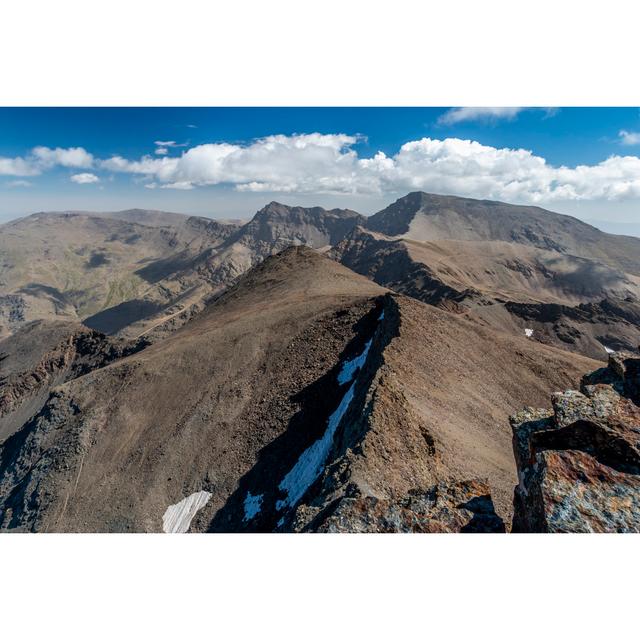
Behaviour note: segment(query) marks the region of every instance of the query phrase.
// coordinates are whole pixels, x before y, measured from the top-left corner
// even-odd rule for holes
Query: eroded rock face
[[[608,366],[584,377],[580,389],[556,393],[552,398],[553,411],[527,409],[511,417],[514,451],[518,470],[519,482],[514,495],[513,532],[640,532],[640,407],[638,403],[640,387],[640,358],[628,353],[611,354]]]
[[[306,530],[333,533],[351,532],[356,533],[408,533],[412,532],[427,533],[501,533],[505,531],[504,523],[495,512],[488,484],[480,479],[439,484],[424,492],[415,490],[399,500],[378,499],[372,496],[353,495],[340,498],[316,518]]]

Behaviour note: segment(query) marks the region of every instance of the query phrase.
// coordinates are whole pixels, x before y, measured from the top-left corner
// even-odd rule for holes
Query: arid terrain
[[[606,234],[574,218],[534,208],[413,192],[369,218],[350,210],[293,207],[271,202],[244,224],[152,211],[40,213],[0,226],[0,524],[1,530],[81,532],[510,531],[519,470],[509,418],[527,406],[551,408],[552,394],[580,386],[580,380],[620,352],[634,352],[640,342],[640,239]],[[534,520],[519,512],[519,523]]]

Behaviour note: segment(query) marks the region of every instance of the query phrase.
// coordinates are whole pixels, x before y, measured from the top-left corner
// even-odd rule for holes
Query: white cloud
[[[155,154],[158,155],[167,155],[168,153],[168,149],[165,147],[159,147],[155,149]]]
[[[450,109],[443,114],[437,121],[441,124],[454,124],[471,121],[489,121],[503,119],[512,120],[524,109],[521,107],[460,107]]]
[[[359,138],[350,134],[304,134],[267,136],[245,145],[224,143],[202,144],[185,150],[176,158],[167,154],[147,155],[133,160],[118,156],[98,161],[82,147],[68,148],[37,147],[26,157],[0,158],[0,175],[22,178],[37,175],[56,166],[84,168],[93,167],[112,173],[131,173],[148,188],[187,189],[210,185],[229,184],[239,191],[261,192],[359,194],[394,194],[415,190],[421,190],[526,203],[542,203],[557,200],[616,200],[640,198],[640,158],[633,155],[614,155],[597,164],[572,167],[551,165],[544,158],[524,149],[498,148],[459,138],[434,139],[428,138],[407,142],[393,156],[378,151],[371,157],[360,157],[354,147]],[[78,185],[101,182],[96,173],[80,172],[69,178]],[[622,131],[621,139],[638,134]],[[157,150],[171,148],[158,145]],[[155,141],[164,144],[176,141]]]
[[[71,181],[77,184],[87,184],[96,183],[101,180],[95,174],[91,173],[78,173],[80,174],[75,174],[70,177]]]
[[[103,162],[102,167],[108,170],[142,174],[176,188],[227,183],[236,184],[240,190],[309,192],[318,191],[349,192],[359,190],[362,176],[351,175],[357,168],[357,154],[349,148],[357,141],[356,137],[343,134],[312,134],[291,136],[275,135],[260,139],[247,146],[225,143],[205,144],[190,148],[177,158],[144,156],[138,161],[129,161],[117,155]]]
[[[172,140],[168,141],[161,141],[159,140],[154,142],[155,145],[159,147],[166,147],[173,148],[184,147],[188,146],[188,143],[176,143],[178,142]]]
[[[186,181],[180,181],[161,185],[160,188],[168,189],[185,190],[190,190],[196,187],[190,182]]]
[[[0,157],[0,175],[13,176],[32,176],[40,174],[40,170],[30,162],[20,157],[10,158],[4,157]]]
[[[380,151],[370,158],[360,158],[353,147],[358,138],[349,135],[312,133],[304,135],[273,135],[244,146],[225,143],[200,145],[187,150],[179,157],[154,158],[148,155],[134,161],[117,156],[102,162],[103,169],[140,175],[160,188],[185,189],[206,185],[233,184],[238,191],[263,192],[378,194],[421,190],[519,202],[547,202],[555,200],[620,199],[640,197],[640,158],[633,156],[613,156],[597,164],[572,167],[550,165],[544,158],[524,149],[497,148],[458,138],[436,139],[426,138],[405,143],[395,155],[388,156]]]
[[[50,168],[57,165],[70,168],[90,168],[93,164],[94,160],[93,156],[81,147],[62,148],[58,147],[53,149],[43,146],[37,146],[32,151],[33,160],[44,168]]]
[[[633,132],[622,130],[619,133],[620,142],[624,145],[640,145],[640,132]]]
[[[93,156],[82,147],[62,148],[58,147],[54,149],[44,146],[36,146],[26,158],[20,157],[9,158],[0,156],[0,175],[5,175],[25,177],[37,175],[56,166],[61,166],[71,168],[90,168],[94,162]]]
[[[32,182],[25,180],[14,180],[6,183],[6,186],[9,187],[13,188],[20,187],[28,187],[32,186]]]

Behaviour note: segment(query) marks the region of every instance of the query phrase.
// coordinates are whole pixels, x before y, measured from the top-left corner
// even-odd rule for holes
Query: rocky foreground
[[[512,416],[513,445],[519,481],[514,493],[514,512],[511,531],[521,533],[640,532],[640,358],[628,353],[611,354],[608,366],[584,376],[579,389],[553,393],[551,410],[527,408]],[[321,521],[315,521],[315,530],[327,532],[450,532],[503,533],[510,528],[495,511],[490,486],[483,480],[475,479],[459,482],[441,483],[426,491],[414,490],[399,500],[382,500],[362,495],[354,487],[353,494],[341,498]]]
[[[610,355],[608,366],[583,377],[580,389],[554,394],[552,398],[553,411],[527,409],[511,417],[513,441],[519,479],[514,498],[513,532],[640,532],[640,362],[640,358],[627,353]]]

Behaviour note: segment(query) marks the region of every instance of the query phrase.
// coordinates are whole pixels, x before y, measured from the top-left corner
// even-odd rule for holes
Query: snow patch
[[[247,522],[251,520],[260,512],[262,505],[263,498],[263,494],[253,495],[248,491],[244,501],[244,521]]]
[[[602,345],[604,349],[607,354],[612,354],[616,353],[615,350],[612,349],[604,345]]]
[[[279,488],[287,494],[285,498],[276,502],[276,509],[281,510],[285,507],[290,507],[295,505],[320,475],[331,449],[334,435],[341,420],[348,408],[354,395],[355,381],[347,391],[335,412],[330,416],[327,428],[322,438],[314,443],[302,453],[297,463],[279,484]]]
[[[532,337],[533,333],[533,329],[527,328],[524,329],[524,330],[526,337]]]
[[[351,382],[339,405],[329,418],[324,435],[305,450],[300,456],[296,464],[282,480],[277,487],[286,494],[285,498],[277,501],[275,507],[279,511],[287,507],[294,507],[321,474],[333,445],[333,438],[340,423],[348,409],[354,396],[356,375],[366,362],[373,338],[366,342],[362,352],[356,357],[351,360],[344,362],[337,379],[340,385]],[[379,316],[379,320],[384,319],[384,309]],[[277,526],[285,521],[281,518]]]
[[[186,533],[190,526],[192,520],[196,513],[207,504],[212,494],[206,491],[200,491],[190,495],[174,505],[170,505],[166,510],[163,516],[163,531],[166,533]]]
[[[362,367],[366,360],[372,342],[371,338],[366,344],[364,350],[360,355],[350,360],[345,361],[337,378],[340,385],[343,385],[353,380],[358,370]]]

